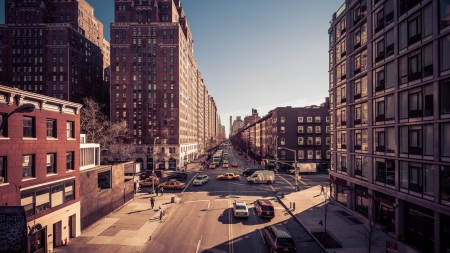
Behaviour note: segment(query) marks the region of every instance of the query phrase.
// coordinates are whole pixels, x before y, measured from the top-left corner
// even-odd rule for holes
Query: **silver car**
[[[246,202],[242,201],[235,201],[233,205],[233,211],[234,217],[238,217],[247,218],[249,217],[249,211]]]
[[[208,175],[202,174],[201,174],[197,176],[193,182],[193,185],[202,185],[207,182],[208,182],[209,178]]]

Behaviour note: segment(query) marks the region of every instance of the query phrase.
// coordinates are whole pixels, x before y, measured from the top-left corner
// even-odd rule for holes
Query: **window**
[[[315,133],[321,133],[321,126],[315,126]]]
[[[422,125],[408,126],[400,127],[399,130],[400,154],[423,155],[427,155],[432,156],[434,151],[433,148],[433,142],[428,140],[433,140],[433,125]]]
[[[304,132],[303,127],[304,126],[298,126],[298,133],[303,133]]]
[[[341,60],[342,58],[346,56],[346,41],[347,40],[343,39],[336,45],[336,60],[337,62]]]
[[[441,200],[442,202],[446,202],[446,204],[449,204],[450,202],[450,166],[441,166],[439,177],[440,177],[440,184]]]
[[[47,174],[56,174],[56,154],[52,153],[54,154],[47,154],[46,158]]]
[[[380,122],[394,120],[395,118],[395,114],[393,109],[391,108],[394,108],[394,95],[390,95],[384,97],[378,98],[374,100],[375,118],[375,122]]]
[[[399,0],[398,2],[399,16],[401,16],[411,9],[419,3],[422,1],[418,0]]]
[[[419,87],[405,91],[399,93],[399,104],[400,110],[399,114],[401,119],[405,119],[421,117],[432,116],[433,114],[433,106],[434,102],[433,93],[433,84],[429,84]]]
[[[74,165],[74,152],[67,152],[66,155],[66,171],[68,172],[73,171],[75,170]]]
[[[52,119],[47,119],[46,124],[46,136],[49,137],[53,138],[57,138],[56,131],[56,120]]]
[[[375,158],[374,164],[374,168],[375,180],[378,182],[383,184],[395,186],[396,181],[395,180],[395,164],[394,160],[376,159]]]
[[[355,30],[354,35],[354,49],[356,49],[363,45],[365,45],[367,42],[367,23],[362,24],[359,28]]]
[[[394,62],[390,62],[384,66],[376,69],[373,73],[374,73],[374,79],[375,83],[374,88],[374,92],[381,92],[394,87],[395,83],[395,79],[394,77],[395,75]]]
[[[316,158],[314,159],[321,159],[321,150],[316,150]]]
[[[8,182],[7,179],[7,157],[5,156],[0,156],[0,184]]]
[[[280,123],[285,123],[285,118],[283,117],[280,118]]]
[[[64,189],[63,184],[59,184],[51,187],[51,206],[52,208],[62,204],[64,203],[64,197],[63,199]]]
[[[374,42],[374,62],[378,62],[394,54],[394,30],[392,29],[389,31]]]
[[[280,159],[285,159],[285,151],[281,151],[280,154]]]
[[[23,166],[22,164],[23,170],[23,179],[31,178],[35,177],[34,157],[34,156],[35,155],[23,155]]]
[[[439,43],[440,45],[440,51],[441,53],[439,54],[440,60],[440,71],[445,71],[450,69],[450,38],[449,36],[445,36],[441,38]],[[425,57],[427,56],[426,54]]]
[[[368,164],[369,162],[368,157],[362,156],[355,156],[355,176],[359,178],[367,178],[368,174]]]
[[[304,137],[298,137],[298,145],[304,145]]]
[[[308,123],[312,123],[312,117],[307,117],[307,121]]]
[[[304,150],[298,150],[298,159],[304,159]]]
[[[336,40],[340,40],[338,39],[345,34],[346,30],[346,18],[345,16],[337,23],[336,28]]]
[[[440,0],[439,3],[439,29],[442,29],[450,25],[450,23],[448,19],[448,11],[450,7],[450,1],[448,0]]]
[[[316,116],[315,119],[315,123],[320,123],[321,121],[321,117],[320,116]]]
[[[313,133],[313,126],[307,126],[307,133]]]
[[[35,118],[33,117],[23,117],[23,137],[34,138],[35,138],[36,135],[35,130]]]
[[[9,124],[4,123],[6,124],[2,127],[4,128],[0,130],[0,137],[7,137],[8,135],[8,130],[7,125]],[[2,124],[5,119],[7,115],[5,114],[0,113],[0,125]]]
[[[307,153],[307,157],[308,155],[307,159],[313,159],[313,150],[308,150]]]
[[[374,34],[379,32],[379,31],[383,30],[383,28],[389,25],[394,20],[393,5],[393,0],[387,0],[382,7],[378,8],[375,12],[373,21],[374,27]]]
[[[399,50],[405,49],[406,47],[414,44],[420,41],[424,38],[432,34],[432,5],[430,4],[424,8],[419,12],[411,16],[406,20],[400,24],[398,28],[399,30]],[[408,0],[403,0],[399,2],[405,2]],[[419,2],[416,0],[414,0],[410,2]]]
[[[395,137],[394,130],[393,126],[388,128],[378,128],[374,129],[374,148],[376,152],[380,152],[393,153],[395,152]]]
[[[280,143],[280,145],[284,146],[285,144],[285,138],[281,138]]]
[[[358,23],[359,21],[367,15],[367,10],[366,1],[363,1],[357,5],[353,10],[353,20],[354,24]]]
[[[354,58],[355,66],[354,75],[360,74],[359,73],[367,70],[367,50],[365,50],[355,56]]]
[[[346,63],[344,62],[338,66],[337,67],[337,82],[340,82],[346,79]]]
[[[315,137],[315,145],[316,145],[320,146],[321,144],[321,137]]]
[[[36,213],[39,213],[46,210],[50,209],[50,188],[47,187],[42,189],[36,190]]]
[[[340,131],[338,132],[337,133],[337,148],[340,149],[346,149],[346,132],[344,131]]]
[[[298,117],[298,123],[303,123],[303,117]]]
[[[285,127],[284,126],[280,126],[280,133],[285,133]]]
[[[337,172],[342,172],[346,173],[347,172],[346,159],[346,155],[341,153],[338,153],[337,156]]]
[[[450,78],[449,80],[445,80],[440,82],[440,91],[439,89],[440,97],[440,113],[443,114],[450,114],[450,99],[448,99],[448,95],[446,94],[450,94]]]
[[[307,137],[307,145],[314,145],[314,141],[313,143],[314,140],[314,137]]]
[[[400,191],[407,192],[414,196],[424,197],[424,195],[430,196],[434,196],[433,185],[434,187],[434,181],[433,177],[434,171],[434,165],[429,164],[425,164],[412,162],[400,161],[399,164],[399,177]]]
[[[98,189],[99,191],[107,189],[109,189],[112,187],[111,176],[111,170],[106,170],[108,171],[98,172]]]

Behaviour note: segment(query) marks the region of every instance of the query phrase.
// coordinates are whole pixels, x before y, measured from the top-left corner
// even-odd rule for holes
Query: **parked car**
[[[158,185],[158,187],[162,187],[166,189],[183,189],[187,186],[185,184],[174,179],[172,179]]]
[[[227,174],[219,175],[218,174],[217,179],[220,180],[237,180],[241,177],[240,176],[233,173],[225,173]]]
[[[248,208],[246,202],[242,201],[236,201],[235,199],[233,206],[233,211],[234,217],[242,217],[247,218],[249,217],[249,213]]]
[[[267,242],[271,252],[296,252],[296,246],[294,241],[291,235],[287,229],[282,225],[272,225],[264,227],[264,231],[263,234],[266,239]]]
[[[255,171],[262,170],[264,169],[261,168],[248,168],[244,170],[242,174],[242,175],[247,176],[248,176],[252,175]]]
[[[193,182],[193,185],[203,185],[203,184],[208,182],[209,178],[208,175],[202,174],[200,174],[200,176],[199,174]]]
[[[275,216],[274,208],[270,200],[266,199],[257,199],[255,202],[254,206],[257,213],[258,217],[272,218],[276,217]]]
[[[150,176],[150,177],[145,179],[146,180],[141,180],[139,183],[140,187],[145,187],[152,186],[154,183],[156,187],[159,183],[159,178],[155,176],[156,177]]]
[[[173,174],[168,176],[167,178],[170,179],[176,179],[182,181],[186,180],[188,177],[187,173],[183,172],[177,172]]]
[[[141,172],[139,176],[141,180],[144,180],[149,177],[153,175],[153,172],[150,170],[145,170],[141,171]]]

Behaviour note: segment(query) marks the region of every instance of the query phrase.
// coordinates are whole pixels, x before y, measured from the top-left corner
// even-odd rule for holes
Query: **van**
[[[270,226],[266,226],[264,229],[264,236],[266,240],[271,252],[297,252],[296,246],[294,241],[291,235],[284,225],[271,225]]]
[[[254,204],[255,209],[257,213],[258,217],[273,218],[274,218],[275,215],[274,208],[270,200],[266,199],[257,199]]]
[[[262,170],[264,169],[262,168],[246,168],[242,173],[243,176],[248,176],[252,175],[255,171]]]
[[[258,170],[260,171],[255,171],[251,176],[247,177],[247,182],[250,183],[265,183],[270,184],[274,182],[275,182],[275,175],[273,171],[263,170]]]

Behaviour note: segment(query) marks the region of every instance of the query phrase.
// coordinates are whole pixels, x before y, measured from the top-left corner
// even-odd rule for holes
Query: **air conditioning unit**
[[[4,177],[0,177],[0,183],[4,183],[5,181]]]

